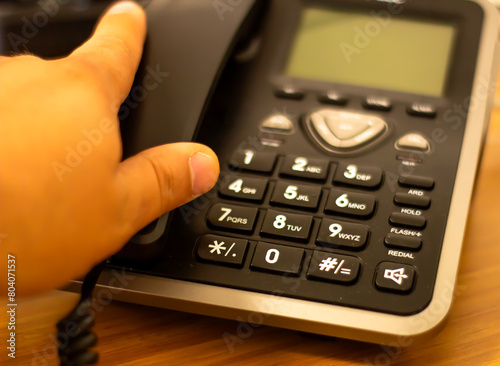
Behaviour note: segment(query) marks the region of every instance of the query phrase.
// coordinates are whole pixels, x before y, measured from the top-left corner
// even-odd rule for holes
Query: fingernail
[[[140,8],[140,7],[137,3],[130,1],[123,1],[125,2],[121,2],[116,5],[112,6],[108,12],[108,14],[113,14],[130,13],[137,12],[138,8]]]
[[[199,152],[190,157],[190,163],[192,186],[192,191],[193,197],[197,197],[205,193],[211,189],[215,184],[217,180],[217,172],[214,171],[214,161],[210,156],[200,152]]]

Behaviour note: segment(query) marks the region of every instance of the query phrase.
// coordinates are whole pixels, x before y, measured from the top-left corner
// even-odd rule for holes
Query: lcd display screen
[[[359,13],[311,8],[306,8],[303,13],[285,70],[286,75],[296,78],[316,80],[432,96],[442,96],[456,30],[452,24],[393,17],[387,11],[383,14],[374,12],[370,13]]]

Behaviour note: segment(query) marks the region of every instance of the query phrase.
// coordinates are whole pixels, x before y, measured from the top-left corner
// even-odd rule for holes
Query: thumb
[[[124,214],[132,235],[146,225],[164,213],[186,203],[210,190],[215,184],[219,174],[219,165],[217,157],[211,149],[203,145],[194,143],[174,143],[153,148],[142,152],[120,163],[117,179],[118,189],[125,200]]]

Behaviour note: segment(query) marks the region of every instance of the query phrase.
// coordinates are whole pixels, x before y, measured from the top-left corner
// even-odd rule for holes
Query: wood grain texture
[[[296,332],[262,326],[252,329],[241,343],[229,349],[223,338],[224,333],[237,334],[239,324],[234,321],[224,320],[166,310],[115,302],[105,306],[98,312],[96,330],[99,336],[100,365],[148,366],[153,365],[346,365],[427,365],[448,366],[464,365],[483,366],[500,365],[500,132],[500,109],[494,111],[468,224],[458,281],[457,294],[448,325],[438,336],[421,345],[408,347],[402,350],[340,339],[333,339],[304,335]],[[0,365],[49,366],[58,365],[54,342],[54,324],[72,307],[78,295],[56,291],[37,298],[26,299],[20,303],[17,313],[17,352],[15,361],[7,357],[6,342],[7,338],[5,304],[0,311]]]

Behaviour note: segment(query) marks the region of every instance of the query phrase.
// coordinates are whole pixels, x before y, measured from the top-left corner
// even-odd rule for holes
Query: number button
[[[322,180],[326,179],[328,172],[328,161],[324,160],[314,159],[310,159],[305,157],[295,156],[287,156],[284,161],[281,169],[280,174],[290,176],[302,178]]]
[[[275,189],[270,201],[272,203],[286,206],[303,208],[308,209],[317,209],[321,193],[321,188],[319,187],[281,182],[281,181],[276,184]]]
[[[245,256],[248,244],[248,241],[244,239],[239,239],[221,236],[211,235],[206,235],[201,238],[198,246],[197,253],[198,257],[205,260],[219,263],[241,267]]]
[[[359,248],[365,245],[368,239],[369,231],[365,225],[351,223],[335,220],[327,219],[323,219],[318,233],[317,242],[319,245],[333,247],[342,247]]]
[[[235,198],[254,201],[262,201],[267,187],[267,180],[263,179],[255,178],[239,177],[231,176],[228,181],[228,183],[220,187],[220,193],[222,196]]]
[[[247,232],[252,232],[253,230],[258,211],[257,208],[244,207],[240,206],[223,204],[216,204],[209,210],[207,218],[208,223],[214,227],[223,229]]]
[[[268,211],[264,220],[261,233],[265,235],[279,236],[303,241],[308,239],[310,230],[312,223],[312,217],[304,215],[292,214],[271,210]]]
[[[338,168],[334,177],[334,183],[337,183],[369,188],[374,188],[378,187],[381,183],[382,179],[382,170],[378,168],[374,167],[359,166],[355,164],[340,164]]]
[[[376,202],[374,197],[370,195],[345,191],[336,189],[332,189],[325,207],[325,211],[334,213],[338,213],[360,217],[366,217],[371,215],[374,211]]]
[[[298,276],[300,272],[305,251],[303,249],[272,244],[261,242],[259,242],[256,247],[250,267],[252,269],[262,270],[293,275]]]
[[[257,152],[253,150],[237,150],[232,156],[229,162],[230,167],[234,169],[238,169],[254,171],[268,173],[272,172],[277,158],[277,154],[273,153],[261,152]]]

